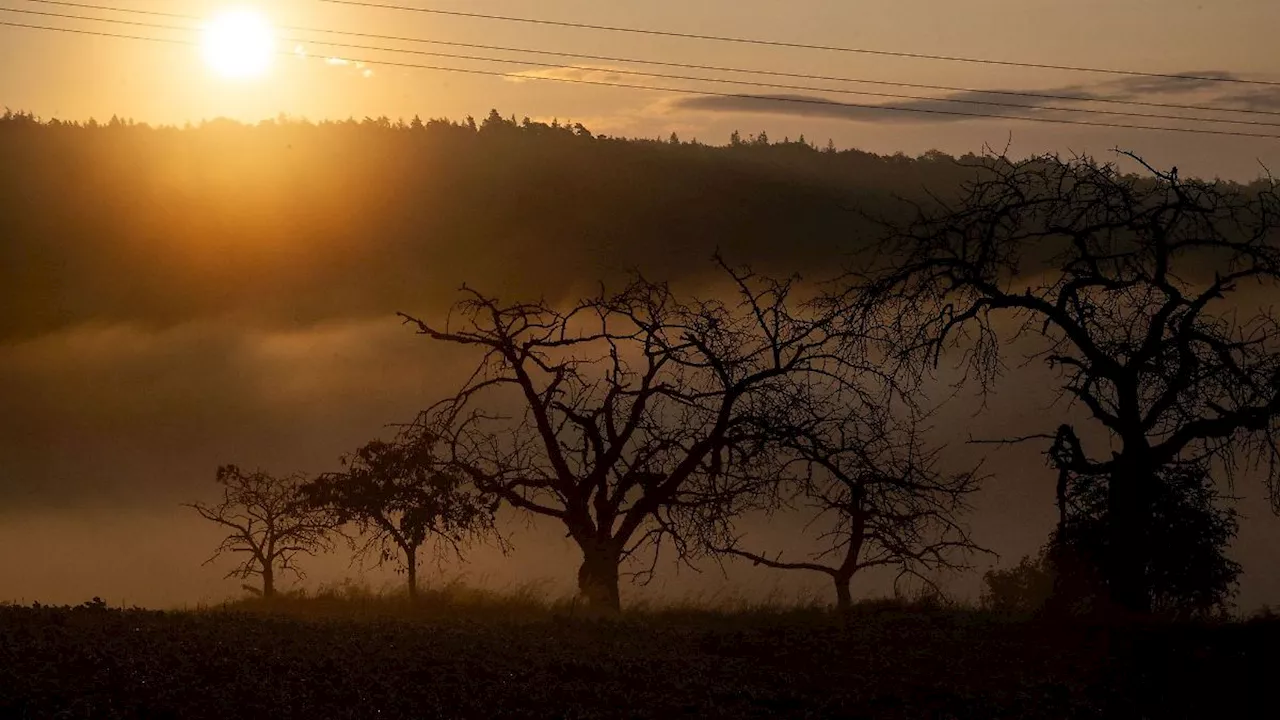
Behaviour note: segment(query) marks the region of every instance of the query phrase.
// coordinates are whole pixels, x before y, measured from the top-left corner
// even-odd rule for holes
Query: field
[[[561,718],[778,717],[920,718],[1255,717],[1265,705],[1267,685],[1277,676],[1280,623],[1268,620],[1210,625],[1152,625],[1124,628],[1014,621],[966,610],[885,602],[864,604],[844,620],[818,608],[644,609],[610,620],[577,617],[570,608],[511,602],[446,609],[428,602],[410,611],[401,603],[307,600],[264,607],[254,602],[183,612],[111,609],[94,602],[77,607],[0,607],[0,717],[288,717]]]

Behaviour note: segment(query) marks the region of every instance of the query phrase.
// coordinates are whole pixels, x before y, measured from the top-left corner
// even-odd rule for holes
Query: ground
[[[783,717],[920,718],[1259,717],[1277,672],[1280,623],[1275,621],[1115,628],[1010,620],[954,609],[867,606],[843,620],[825,612],[650,612],[597,621],[562,612],[530,616],[492,612],[470,616],[267,612],[228,608],[183,612],[116,610],[92,603],[75,608],[0,607],[0,717],[364,718],[562,718]]]

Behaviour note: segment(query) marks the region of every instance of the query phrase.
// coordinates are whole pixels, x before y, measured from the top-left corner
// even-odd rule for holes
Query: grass
[[[298,618],[399,619],[412,621],[449,619],[518,622],[543,622],[551,620],[595,618],[572,594],[555,594],[546,582],[530,582],[496,590],[473,586],[459,578],[421,588],[415,602],[402,588],[379,590],[351,581],[322,586],[314,591],[301,590],[282,593],[269,600],[248,596],[214,605],[197,607],[199,612],[224,612],[280,615]],[[660,600],[645,597],[627,602],[617,621],[670,621],[682,618],[698,621],[738,622],[750,617],[809,616],[831,619],[826,599],[805,596],[786,598],[779,596],[751,598],[735,595],[687,595]],[[902,605],[899,600],[865,602],[862,607],[869,608],[886,603]]]
[[[843,618],[816,604],[761,604],[697,598],[673,605],[642,604],[613,619],[586,618],[574,604],[531,585],[490,593],[454,583],[427,590],[417,603],[348,584],[265,602],[250,599],[191,611],[167,612],[108,608],[98,602],[75,607],[0,607],[0,717],[421,717],[428,718],[763,717],[968,718],[1257,717],[1276,673],[1280,620],[1108,627],[1018,620],[936,603],[866,602]]]
[[[403,590],[379,591],[350,581],[324,586],[311,593],[305,590],[282,593],[270,599],[251,596],[197,609],[202,612],[269,614],[298,618],[333,619],[385,619],[422,620],[456,618],[479,619],[512,618],[528,621],[537,621],[571,608],[573,602],[550,595],[542,583],[529,583],[498,591],[479,588],[455,580],[422,588],[416,600],[411,600]]]

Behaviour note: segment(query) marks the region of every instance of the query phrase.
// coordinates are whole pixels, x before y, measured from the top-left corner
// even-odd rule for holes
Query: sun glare
[[[203,27],[202,52],[206,64],[218,75],[228,79],[249,79],[262,76],[270,69],[275,53],[275,35],[271,24],[263,14],[251,9],[234,9],[218,13]]]

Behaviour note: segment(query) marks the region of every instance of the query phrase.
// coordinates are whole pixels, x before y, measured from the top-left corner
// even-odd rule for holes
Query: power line
[[[317,0],[321,2],[338,5],[459,17],[602,31],[784,48],[814,50],[953,62],[1140,77],[1271,86],[1280,86],[1280,81],[1272,81],[1219,76],[1161,73],[1081,66],[1073,66],[897,51],[811,44],[729,36],[701,34],[522,17],[447,10],[372,2],[365,0]]]
[[[287,42],[293,44],[308,43],[327,47],[368,51],[399,53],[440,58],[591,72],[601,71],[619,75],[677,81],[719,83],[744,87],[851,95],[901,100],[1007,108],[1025,111],[1041,111],[1075,113],[1156,120],[1191,121],[1259,127],[1280,127],[1280,122],[1199,117],[1050,106],[1039,106],[986,100],[934,97],[777,83],[656,73],[618,68],[603,69],[584,66],[430,51],[294,38],[283,38]],[[189,31],[198,29],[186,27],[138,21],[110,19],[40,11],[0,8],[0,12],[13,12],[67,19],[118,24],[164,30]]]
[[[851,103],[825,99],[778,96],[747,95],[698,89],[643,85],[619,82],[531,75],[522,75],[477,69],[440,66],[375,59],[349,57],[344,59],[354,62],[376,65],[510,79],[537,80],[581,85],[664,92],[705,97],[718,97],[769,103],[827,107],[884,112],[912,113],[942,116],[1008,120],[1078,126],[1240,137],[1280,140],[1280,135],[1197,128],[1141,125],[1056,118],[1001,115],[921,108],[908,108],[892,106]],[[130,35],[82,29],[43,26],[5,21],[0,21],[1,26],[93,36],[194,46],[200,43],[187,40]],[[281,50],[280,54],[297,57],[294,53]]]
[[[117,24],[152,28],[182,30],[187,31],[200,31],[200,27],[191,27],[167,25],[137,21],[124,20],[113,18],[105,18],[27,9],[0,7],[0,12],[6,12],[19,14]],[[68,5],[98,10],[166,16],[185,19],[195,21],[201,19],[194,16],[189,16],[158,12],[117,9],[104,6],[93,6],[59,2],[50,2],[46,0],[25,0],[29,2],[43,2],[47,4]]]
[[[997,95],[1091,103],[1101,103],[1211,112],[1259,114],[1280,116],[1280,111],[1166,103],[1071,95],[1064,95],[911,83],[755,69],[650,60],[627,57],[610,56],[466,43],[419,38],[311,28],[289,28],[284,29],[334,34],[385,40],[428,44],[579,59],[734,73],[849,83],[966,93]]]
[[[596,68],[585,66],[487,57],[321,41],[305,41],[289,40],[289,42],[305,42],[330,47],[381,52],[394,52],[452,59],[526,65],[546,68],[606,73],[658,79],[728,84],[748,87],[811,92],[823,92],[901,100],[1009,108],[1029,111],[1033,110],[1182,121],[1192,121],[1251,126],[1280,127],[1280,122],[1210,118],[1049,106],[1040,106],[992,101],[932,97],[775,83],[654,73],[618,68]]]
[[[1167,103],[1078,95],[1069,95],[912,83],[720,66],[568,52],[449,41],[427,38],[390,35],[300,26],[278,25],[283,30],[348,36],[372,39],[568,58],[698,70],[881,86],[1030,98],[1208,112],[1280,116],[1280,111],[1187,104]],[[57,0],[25,0],[31,3],[199,21],[204,19],[196,16],[149,10],[142,10]],[[139,24],[119,20],[66,15],[71,18],[123,24]],[[64,17],[60,15],[29,10],[8,9],[13,12]]]
[[[197,21],[205,19],[198,16],[160,11],[129,8],[123,8],[87,3],[74,2],[58,0],[18,0],[30,3],[48,5],[107,11],[154,16]]]

